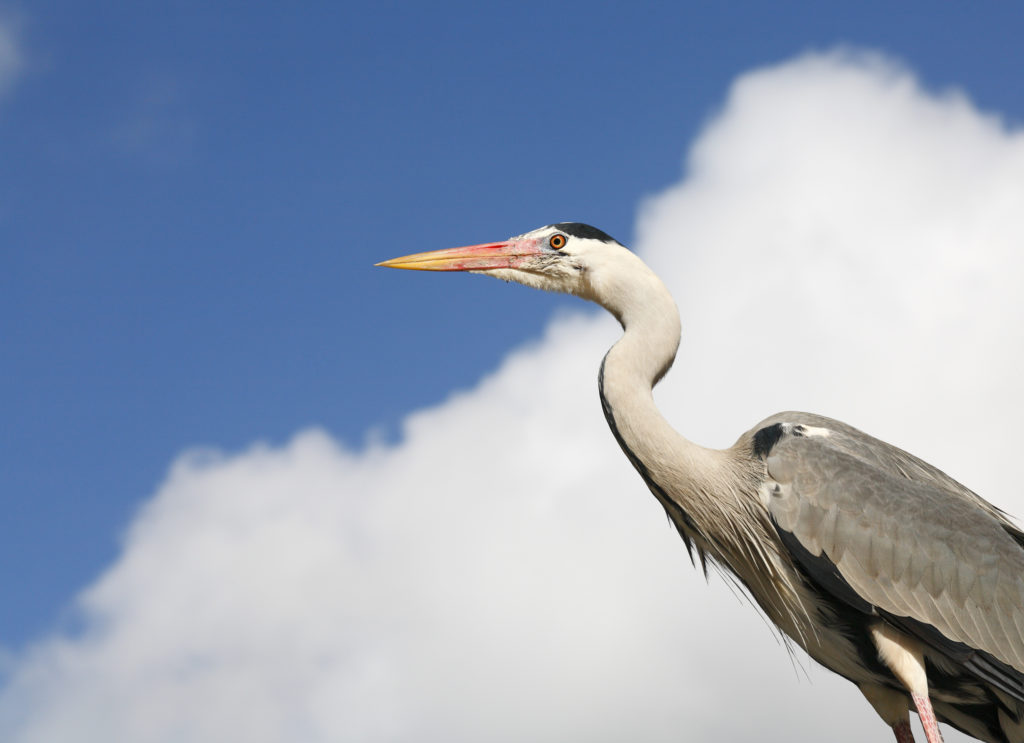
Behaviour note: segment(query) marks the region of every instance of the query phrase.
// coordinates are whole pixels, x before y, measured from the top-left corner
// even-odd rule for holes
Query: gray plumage
[[[600,365],[599,390],[604,415],[619,445],[664,508],[694,559],[736,578],[779,629],[818,662],[854,682],[902,743],[912,741],[908,710],[918,711],[929,743],[942,740],[935,717],[989,743],[1024,742],[1024,535],[1005,514],[930,464],[840,422],[807,413],[785,412],[761,422],[725,451],[697,446],[670,427],[653,403],[652,389],[673,364],[680,337],[679,314],[666,287],[644,263],[604,232],[579,223],[559,223],[502,242],[406,256],[379,264],[399,268],[477,272],[551,291],[568,292],[601,304],[619,320],[624,332]]]
[[[764,423],[789,425],[789,429],[766,457],[769,496],[766,505],[778,528],[792,533],[812,555],[828,555],[848,584],[866,601],[896,616],[912,616],[933,626],[948,638],[977,647],[1024,669],[1024,551],[1020,546],[1024,536],[1000,511],[940,471],[905,452],[836,421],[806,414],[786,413]],[[827,436],[803,436],[790,432],[802,423],[831,431]]]
[[[807,553],[789,549],[795,564],[813,575],[815,559],[820,570],[833,569],[839,574],[830,591],[841,598],[840,580],[854,592],[856,599],[844,599],[854,611],[880,618],[923,642],[925,661],[943,671],[943,683],[930,692],[937,714],[980,739],[1005,740],[1006,731],[990,729],[964,716],[987,708],[991,723],[1004,715],[1008,726],[1019,732],[1024,686],[1024,535],[1001,511],[937,469],[910,454],[837,421],[804,413],[784,413],[767,420],[741,439],[740,447],[764,429],[779,425],[784,432],[765,457],[768,475],[761,489],[763,501],[781,536],[791,535]],[[825,435],[802,435],[805,426],[829,432]]]

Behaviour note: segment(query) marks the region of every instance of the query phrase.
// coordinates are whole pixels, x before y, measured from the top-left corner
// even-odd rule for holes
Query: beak
[[[475,271],[508,268],[517,268],[530,258],[542,254],[542,249],[536,240],[511,240],[510,241],[481,244],[414,254],[392,259],[374,264],[378,266],[402,269],[436,271]]]

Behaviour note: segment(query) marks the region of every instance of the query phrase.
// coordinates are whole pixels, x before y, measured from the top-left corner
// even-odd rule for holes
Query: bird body
[[[854,682],[902,743],[913,741],[907,711],[917,710],[930,743],[941,741],[936,718],[990,743],[1024,741],[1024,535],[1004,513],[928,463],[841,422],[809,413],[787,412],[767,418],[722,451],[691,443],[667,423],[653,402],[652,389],[672,365],[681,336],[677,307],[663,282],[636,256],[601,230],[577,223],[558,223],[503,242],[412,255],[379,264],[400,268],[480,272],[538,288],[571,293],[601,304],[619,320],[624,332],[600,364],[599,389],[603,411],[615,439],[674,524],[692,558],[737,579],[780,631],[822,665]]]

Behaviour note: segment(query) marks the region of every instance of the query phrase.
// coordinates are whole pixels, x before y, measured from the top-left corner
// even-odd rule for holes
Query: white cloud
[[[0,699],[0,738],[12,741],[460,741],[880,739],[890,735],[852,686],[816,668],[797,670],[758,615],[716,578],[706,587],[656,505],[618,451],[600,415],[595,386],[597,362],[617,331],[607,318],[562,317],[534,346],[519,350],[476,388],[406,420],[403,443],[349,452],[320,431],[305,432],[284,447],[258,447],[233,457],[196,453],[182,457],[128,533],[122,557],[79,599],[85,629],[78,635],[46,638],[14,660]],[[657,396],[682,431],[704,443],[724,446],[766,414],[795,406],[838,416],[927,456],[1009,510],[1024,513],[1015,471],[1024,303],[1014,295],[1022,280],[1024,140],[958,95],[924,93],[909,73],[879,58],[833,54],[808,56],[739,78],[723,109],[692,148],[688,177],[641,209],[638,247],[674,289],[684,316],[683,352]]]

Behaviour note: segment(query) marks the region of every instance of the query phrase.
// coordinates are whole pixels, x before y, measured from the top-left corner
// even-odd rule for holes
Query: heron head
[[[595,299],[593,288],[594,280],[623,254],[631,255],[622,245],[601,230],[581,223],[564,222],[543,227],[503,241],[408,255],[375,264],[381,266],[413,270],[458,271],[484,274],[548,291],[574,294],[589,299]]]

